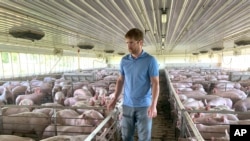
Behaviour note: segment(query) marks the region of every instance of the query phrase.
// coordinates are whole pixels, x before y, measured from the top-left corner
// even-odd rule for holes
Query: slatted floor
[[[165,73],[163,70],[161,73],[160,71],[160,92],[159,99],[157,107],[158,114],[157,117],[153,119],[152,139],[152,141],[176,141],[176,137],[175,135],[176,131],[175,130],[175,126],[173,125],[173,121],[170,114],[170,106],[168,100],[168,91],[166,82]],[[137,141],[137,137],[135,134],[135,141]]]
[[[170,113],[170,106],[168,100],[168,91],[165,76],[165,72],[163,71],[161,72],[160,73],[160,92],[159,99],[157,107],[158,115],[157,117],[153,119],[152,140],[153,141],[175,141],[175,129]]]

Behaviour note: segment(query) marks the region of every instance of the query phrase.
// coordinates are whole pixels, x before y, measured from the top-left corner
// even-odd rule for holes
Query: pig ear
[[[86,117],[86,115],[84,113],[81,115],[80,116],[81,119],[85,119]]]
[[[207,105],[205,108],[205,110],[209,111],[211,107],[209,106],[211,105]]]
[[[221,121],[224,123],[226,121],[225,116],[221,116]]]
[[[196,113],[194,117],[197,118],[201,116],[200,112]]]
[[[217,93],[217,88],[213,88],[212,92],[215,94]]]
[[[40,88],[38,86],[35,90],[35,93],[40,93]]]

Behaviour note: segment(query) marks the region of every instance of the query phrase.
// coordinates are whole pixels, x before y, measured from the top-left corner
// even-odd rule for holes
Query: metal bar
[[[112,117],[117,111],[118,113],[118,108],[122,106],[121,105],[122,102],[118,104],[116,108],[109,113],[109,114],[97,127],[85,140],[86,141],[91,141],[96,135],[104,126]]]

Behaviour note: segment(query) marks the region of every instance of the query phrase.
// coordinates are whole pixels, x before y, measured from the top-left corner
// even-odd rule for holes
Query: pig
[[[75,89],[79,89],[83,88],[83,87],[88,85],[90,83],[87,81],[82,81],[78,82],[73,82],[72,86],[73,84],[73,91],[77,90]],[[92,94],[93,96],[93,93]]]
[[[43,134],[43,138],[47,138],[50,137],[57,135],[68,135],[73,136],[86,134],[86,135],[91,133],[96,127],[91,126],[87,125],[83,126],[73,126],[57,125],[52,124],[48,126],[47,126],[44,131]]]
[[[25,107],[26,108],[16,107],[3,107],[2,110],[2,115],[4,116],[13,115],[11,114],[16,114],[24,112],[30,112],[30,109]]]
[[[221,137],[211,137],[211,141],[229,141],[230,139],[230,137],[228,131],[230,129],[225,129],[225,136]]]
[[[73,105],[71,106],[74,107],[80,107],[75,110],[80,114],[82,114],[85,110],[86,112],[86,108],[82,108],[82,107],[93,106],[89,104],[91,103],[88,103],[88,101],[78,101]]]
[[[193,122],[196,124],[205,124],[209,125],[220,124],[224,124],[223,118],[222,117],[210,116],[200,116],[202,117],[193,118]]]
[[[10,99],[8,98],[13,99],[12,96],[12,94],[10,90],[8,89],[10,88],[4,87],[3,90],[2,94],[0,96],[0,102],[6,104],[8,104],[8,99]]]
[[[237,116],[238,115],[226,113],[195,113],[193,116],[193,117],[197,118],[201,117],[205,117],[218,118],[226,117],[227,119],[237,121],[239,120]],[[191,116],[192,117],[192,113],[190,114]]]
[[[62,91],[59,91],[55,93],[54,99],[54,103],[58,103],[59,104],[64,105],[65,95]]]
[[[116,84],[115,83],[111,83],[109,86],[108,90],[110,91],[107,93],[113,93],[115,90]]]
[[[77,95],[79,96],[71,97],[67,97],[64,101],[64,106],[70,106],[74,105],[77,101],[82,101],[87,100],[85,96],[83,96]]]
[[[104,117],[99,111],[92,109],[90,110],[83,111],[85,112],[82,114],[82,117],[87,120],[84,122],[90,125],[96,126],[100,124],[98,123],[101,123],[104,118]]]
[[[189,98],[186,96],[187,95],[182,94],[178,94],[180,101],[183,102]]]
[[[43,97],[45,96],[45,94],[40,92],[40,91],[39,87],[38,89],[36,89],[35,93],[30,94],[26,95],[19,95],[16,99],[16,105],[19,105],[20,101],[24,99],[29,99],[33,101],[34,103],[35,104],[40,105],[41,102]]]
[[[31,105],[29,106],[34,105],[34,102],[30,99],[22,99],[19,103],[19,105]]]
[[[229,124],[242,125],[250,125],[250,119],[243,120],[233,121],[235,120],[230,120],[225,117],[221,117],[221,122],[222,120],[224,124]]]
[[[87,125],[96,126],[104,119],[103,115],[99,112],[95,110],[88,110],[83,113],[84,114],[79,115],[76,111],[69,109],[63,109],[65,110],[61,110],[57,112],[56,113],[56,120],[52,120],[57,122],[58,123],[53,122],[56,124],[66,125],[79,126],[85,126]],[[53,115],[53,118],[55,118],[55,115]]]
[[[207,105],[211,107],[216,107],[222,105],[229,106],[227,107],[232,108],[233,103],[231,99],[227,98],[219,97],[212,99],[207,102],[206,105]]]
[[[7,134],[18,133],[22,134],[34,132],[36,133],[37,137],[41,139],[44,129],[49,125],[50,121],[49,117],[46,115],[42,113],[24,112],[22,113],[14,114],[7,116],[3,116],[2,118],[3,134]]]
[[[47,106],[50,107],[63,107],[63,105],[56,103],[44,103],[40,105],[45,107]]]
[[[242,100],[248,97],[247,96],[243,91],[236,89],[225,91],[219,91],[218,89],[214,88],[213,90],[213,94],[226,98],[230,98],[232,100],[233,104],[239,100]]]
[[[84,99],[88,99],[93,96],[89,90],[83,89],[78,89],[76,90],[75,90],[73,95],[74,97],[76,96],[87,97]]]
[[[85,140],[88,136],[89,135],[78,135],[74,136],[64,135],[59,135],[51,137],[45,139],[39,140],[42,141],[81,141]]]
[[[247,99],[237,101],[233,106],[233,107],[235,110],[236,111],[243,111],[244,112],[250,110],[250,97],[245,98]]]
[[[36,141],[34,139],[27,137],[22,137],[14,135],[0,135],[0,141]]]
[[[195,138],[197,137],[191,137],[183,138],[179,137],[178,140],[179,141],[199,141]]]
[[[56,92],[58,92],[62,90],[62,86],[61,86],[57,84],[58,85],[54,85],[54,87],[52,89],[52,98],[54,99]]]
[[[223,132],[227,129],[228,131],[230,127],[230,125],[209,125],[199,124],[195,124],[196,128],[201,132],[211,132],[211,133],[216,132],[225,133]]]
[[[71,85],[63,85],[62,87],[62,91],[65,95],[67,97],[72,97],[73,95],[73,86]]]
[[[40,108],[38,109],[33,109],[32,112],[37,112],[46,114],[48,117],[52,117],[52,116],[54,113],[54,109],[52,108]],[[60,109],[56,109],[55,112],[62,110]]]
[[[39,141],[72,141],[71,138],[72,140],[72,136],[67,135],[63,135],[51,136],[46,137],[46,133],[43,137],[43,139]]]
[[[42,82],[40,86],[40,92],[44,94],[44,95],[48,95],[52,96],[52,94],[53,84],[51,83],[46,82]]]
[[[67,109],[63,109],[65,110],[61,110],[55,113],[57,114],[52,116],[53,118],[54,124],[66,125],[70,125],[74,126],[78,125],[76,124],[76,120],[79,120],[79,119],[78,119],[79,115],[75,110]],[[81,120],[82,120],[81,118],[80,121]]]
[[[203,102],[201,101],[196,100],[191,98],[189,98],[183,102],[183,106],[187,109],[191,110],[192,109],[197,109],[201,108],[205,106]]]
[[[18,95],[23,95],[28,94],[29,90],[28,91],[28,86],[20,85],[21,86],[17,86],[12,89],[13,102],[15,102],[15,98],[16,99]]]

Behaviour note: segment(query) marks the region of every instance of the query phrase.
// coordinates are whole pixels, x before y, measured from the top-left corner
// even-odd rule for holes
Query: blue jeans
[[[122,139],[124,141],[133,141],[134,136],[135,128],[137,128],[138,136],[138,141],[151,141],[151,136],[152,122],[152,118],[149,118],[147,112],[148,107],[132,107],[124,106],[123,104],[123,114],[121,123]]]

